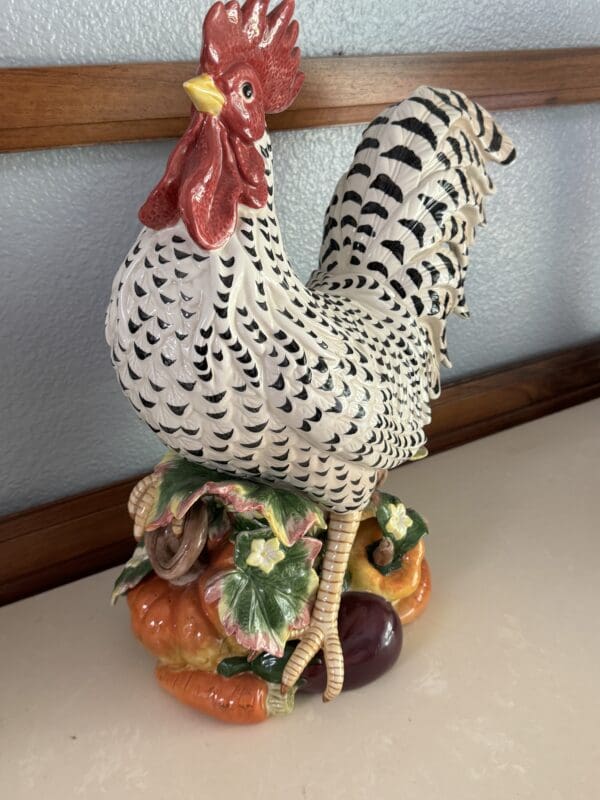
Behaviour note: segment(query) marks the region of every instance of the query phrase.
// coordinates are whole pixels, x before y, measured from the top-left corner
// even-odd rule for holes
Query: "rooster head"
[[[267,14],[269,0],[247,0],[242,7],[238,2],[215,3],[206,16],[203,29],[203,44],[198,74],[183,85],[193,105],[189,126],[169,158],[164,175],[141,208],[139,216],[144,225],[156,229],[168,227],[183,219],[189,234],[199,246],[208,250],[218,249],[227,242],[235,229],[239,204],[258,209],[266,204],[268,195],[264,162],[255,144],[264,134],[266,125],[265,114],[281,112],[290,105],[300,89],[304,75],[299,71],[300,51],[295,45],[298,34],[298,24],[293,18],[295,0],[284,0]]]

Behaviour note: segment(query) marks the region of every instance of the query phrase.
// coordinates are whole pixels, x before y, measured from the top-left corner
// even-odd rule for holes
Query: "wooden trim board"
[[[0,604],[4,604],[102,570],[125,561],[134,549],[130,522],[126,510],[126,500],[136,479],[132,479],[20,513],[0,520]],[[435,453],[600,396],[600,341],[598,341],[500,371],[455,383],[445,388],[440,399],[434,403],[433,422],[428,431],[430,452]]]
[[[272,131],[370,121],[382,107],[402,98],[422,83],[461,90],[491,110],[600,101],[600,47],[509,51],[440,53],[347,57],[309,58],[302,61],[306,79],[300,95],[289,110],[268,119]],[[0,69],[0,95],[3,99],[0,126],[0,152],[179,136],[188,124],[189,104],[180,84],[196,72],[196,62],[160,62],[101,65],[87,65]]]

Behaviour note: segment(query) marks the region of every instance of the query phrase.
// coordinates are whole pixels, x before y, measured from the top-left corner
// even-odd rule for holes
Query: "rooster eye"
[[[242,88],[242,92],[245,98],[250,100],[253,96],[253,89],[251,84],[247,82],[243,84]]]

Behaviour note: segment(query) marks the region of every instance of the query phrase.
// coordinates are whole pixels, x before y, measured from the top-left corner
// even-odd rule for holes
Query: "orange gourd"
[[[184,586],[175,586],[157,576],[153,575],[128,592],[127,598],[131,614],[131,622],[135,635],[148,650],[160,659],[161,663],[176,667],[190,666],[203,670],[214,670],[221,659],[244,651],[223,635],[203,609],[196,580]]]
[[[381,539],[382,533],[376,519],[369,519],[362,523],[357,534],[350,556],[349,565],[352,589],[377,593],[393,604],[410,596],[418,589],[421,577],[421,568],[424,556],[424,546],[422,540],[404,555],[401,567],[387,575],[382,575],[376,567],[369,561],[367,550],[369,545]]]

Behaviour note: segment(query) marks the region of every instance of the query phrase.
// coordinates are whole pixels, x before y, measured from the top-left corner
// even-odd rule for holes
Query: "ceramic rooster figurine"
[[[205,18],[199,73],[183,85],[193,104],[189,126],[170,156],[165,173],[140,210],[142,230],[115,277],[105,330],[120,384],[136,411],[171,451],[220,475],[295,490],[324,510],[327,518],[326,543],[312,615],[281,675],[283,691],[293,686],[316,653],[322,649],[328,675],[324,697],[332,700],[341,690],[345,671],[337,628],[343,579],[361,516],[386,472],[414,457],[424,446],[431,401],[440,391],[439,367],[446,362],[445,323],[451,313],[467,316],[463,288],[476,227],[484,221],[484,199],[493,189],[484,164],[490,160],[507,165],[515,156],[513,145],[484,110],[459,92],[422,87],[407,99],[386,109],[366,128],[347,172],[341,177],[326,213],[319,264],[306,285],[297,277],[287,257],[275,207],[271,144],[264,118],[290,106],[302,86],[293,0],[284,0],[268,13],[268,0],[216,3]],[[176,579],[195,562],[206,540],[207,519],[187,521],[173,517],[169,529],[152,538],[153,565],[169,579]],[[148,514],[157,490],[155,473],[137,486],[130,502],[138,538],[149,532]]]

